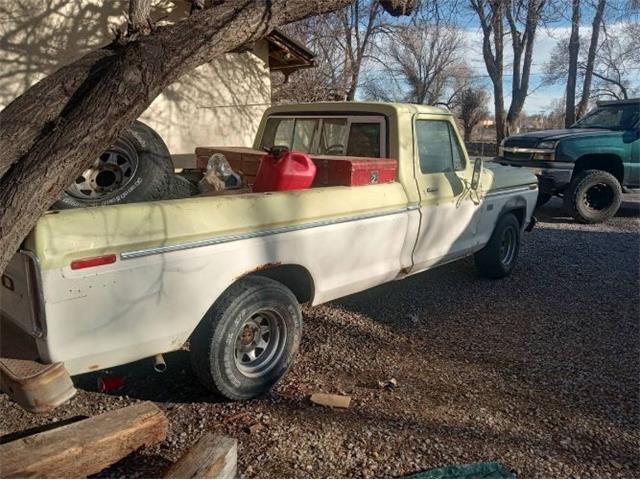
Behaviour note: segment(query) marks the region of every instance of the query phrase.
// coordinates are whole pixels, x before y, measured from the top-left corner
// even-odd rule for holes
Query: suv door
[[[414,270],[419,271],[435,264],[458,258],[473,250],[476,245],[475,236],[480,215],[480,210],[475,193],[470,190],[472,166],[467,160],[451,116],[447,115],[417,115],[414,119],[414,135],[415,173],[420,195],[420,227],[413,254]]]

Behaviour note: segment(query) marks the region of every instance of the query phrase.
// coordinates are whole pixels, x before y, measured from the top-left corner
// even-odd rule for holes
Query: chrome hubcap
[[[118,143],[102,154],[91,167],[78,176],[75,181],[67,191],[73,197],[85,200],[103,200],[115,195],[123,188],[127,186],[133,177],[138,167],[138,158],[134,147],[124,140],[120,139]]]
[[[502,233],[500,247],[500,258],[503,265],[510,265],[513,261],[516,253],[517,243],[517,232],[513,226],[508,226]]]
[[[262,310],[255,313],[243,324],[238,333],[235,344],[235,361],[237,369],[246,376],[253,377],[265,374],[275,366],[280,359],[284,351],[286,336],[286,325],[283,319],[277,312],[269,310]]]

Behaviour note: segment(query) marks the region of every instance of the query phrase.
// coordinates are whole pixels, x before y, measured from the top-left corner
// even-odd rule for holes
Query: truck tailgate
[[[41,286],[38,266],[35,256],[28,252],[22,251],[15,254],[1,278],[0,289],[0,315],[4,317],[31,335],[38,337],[44,335],[44,315]]]

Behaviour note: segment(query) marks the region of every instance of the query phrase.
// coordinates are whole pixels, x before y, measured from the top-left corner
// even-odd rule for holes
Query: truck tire
[[[622,199],[622,189],[618,180],[610,173],[600,170],[585,170],[576,175],[569,185],[564,194],[564,206],[568,213],[578,222],[590,224],[603,222],[613,217],[619,209]]]
[[[539,192],[538,195],[536,202],[536,208],[540,207],[544,205],[550,201],[552,197],[552,195],[548,193]]]
[[[196,375],[205,387],[231,400],[246,400],[267,392],[283,377],[292,365],[301,340],[302,326],[302,316],[299,304],[294,294],[282,284],[266,277],[250,276],[242,279],[227,289],[209,310],[193,334],[191,340],[191,362]]]
[[[115,141],[113,145],[98,158],[91,167],[83,172],[52,207],[54,209],[64,209],[157,200],[165,199],[172,180],[174,169],[170,154],[163,140],[153,129],[141,122],[136,121]]]
[[[509,275],[515,266],[520,246],[520,239],[521,227],[519,222],[515,215],[511,213],[507,213],[500,218],[488,242],[483,249],[475,253],[474,258],[476,267],[480,275],[487,278],[496,279],[503,278]]]

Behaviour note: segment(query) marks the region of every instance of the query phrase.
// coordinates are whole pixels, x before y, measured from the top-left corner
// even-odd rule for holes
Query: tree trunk
[[[117,138],[120,132],[132,123],[166,87],[194,68],[220,55],[252,44],[277,26],[347,6],[353,0],[245,0],[216,2],[213,6],[173,25],[158,27],[150,34],[134,41],[130,38],[95,51],[44,79],[15,100],[0,113],[0,123],[3,127],[0,135],[0,273],[4,270],[11,257],[37,220],[61,194],[75,176],[86,167]],[[389,4],[401,9],[409,4],[406,0],[389,0]]]
[[[537,27],[540,19],[541,12],[545,4],[546,0],[528,0],[526,22],[524,30],[521,37],[517,29],[517,19],[513,17],[511,11],[507,8],[506,15],[510,25],[514,55],[513,63],[512,86],[512,95],[511,102],[507,116],[507,136],[513,131],[516,123],[523,109],[528,93],[528,85],[530,78],[530,73],[533,56],[533,51]]]
[[[580,0],[572,0],[572,26],[569,44],[569,66],[567,79],[566,94],[565,121],[565,128],[570,127],[576,120],[576,107],[575,100],[579,50],[580,46],[579,35],[580,13]]]
[[[578,105],[576,114],[578,119],[582,117],[586,113],[588,106],[591,93],[591,87],[596,54],[599,40],[599,34],[604,14],[604,10],[606,5],[606,0],[599,0],[596,9],[592,25],[592,30],[584,76],[582,92],[580,101]]]
[[[471,137],[473,128],[473,126],[465,123],[463,126],[464,128],[464,135],[463,139],[465,143],[469,143],[471,141]]]

